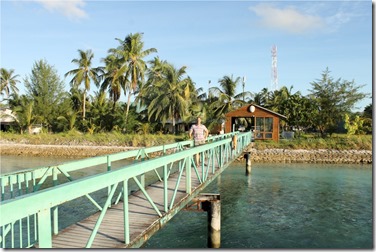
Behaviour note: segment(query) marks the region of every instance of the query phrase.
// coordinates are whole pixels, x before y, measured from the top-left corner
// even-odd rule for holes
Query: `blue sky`
[[[94,66],[104,65],[100,60],[105,57],[109,48],[117,47],[118,43],[115,38],[124,39],[129,33],[144,32],[145,49],[155,47],[159,52],[150,55],[147,59],[151,59],[156,56],[173,64],[177,67],[187,66],[187,73],[198,87],[206,88],[218,85],[218,80],[224,76],[245,77],[245,91],[257,93],[264,88],[272,89],[272,60],[271,47],[276,44],[277,52],[278,87],[293,86],[292,93],[299,91],[306,96],[312,87],[310,83],[321,78],[322,72],[328,67],[334,79],[354,80],[357,85],[365,85],[361,92],[372,94],[372,1],[151,1],[39,0],[21,1],[1,0],[1,67],[15,70],[21,80],[30,75],[34,62],[43,58],[56,68],[68,91],[70,77],[64,80],[64,73],[77,67],[70,61],[78,56],[78,49],[84,50],[91,49],[94,53]],[[373,102],[370,97],[357,104],[355,111],[363,111],[364,107]],[[92,84],[91,92],[98,89]],[[20,93],[25,92],[20,83]],[[238,88],[238,92],[242,91],[241,83]]]

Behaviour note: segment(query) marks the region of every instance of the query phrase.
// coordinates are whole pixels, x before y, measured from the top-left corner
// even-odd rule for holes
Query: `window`
[[[256,121],[255,138],[258,139],[272,139],[273,137],[273,117],[258,117],[257,116]]]

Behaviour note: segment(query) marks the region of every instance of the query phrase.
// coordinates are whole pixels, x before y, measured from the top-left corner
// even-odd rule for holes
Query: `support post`
[[[220,248],[220,244],[221,214],[221,209],[220,196],[221,195],[217,194],[202,193],[192,201],[199,204],[202,210],[207,212],[208,220],[207,224],[208,228],[208,242],[207,244],[208,248]]]
[[[38,240],[39,248],[52,248],[51,223],[51,215],[49,207],[48,209],[41,210],[37,215],[38,223]]]
[[[250,152],[246,152],[248,153],[244,154],[244,156],[246,163],[246,174],[247,176],[251,174],[251,157]]]

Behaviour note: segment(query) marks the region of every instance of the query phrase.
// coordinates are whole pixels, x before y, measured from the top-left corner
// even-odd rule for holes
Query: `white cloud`
[[[71,20],[75,20],[84,18],[88,17],[87,13],[82,9],[85,5],[85,4],[84,0],[34,0],[39,3],[46,9],[51,12],[57,12],[62,14]]]
[[[248,8],[261,18],[260,22],[262,26],[273,29],[277,29],[291,33],[298,34],[302,34],[317,30],[325,27],[325,21],[321,17],[310,14],[300,12],[292,7],[287,7],[283,9],[280,9],[268,4],[261,4]]]

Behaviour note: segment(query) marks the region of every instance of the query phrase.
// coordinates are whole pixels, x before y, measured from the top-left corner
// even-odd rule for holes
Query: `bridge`
[[[176,214],[185,207],[209,184],[231,164],[251,142],[251,133],[232,132],[232,133],[208,137],[208,144],[193,147],[193,140],[184,141],[166,145],[144,148],[74,161],[58,165],[25,170],[1,175],[0,179],[1,189],[0,220],[0,247],[6,248],[139,248],[155,233],[160,229]],[[200,155],[200,163],[196,164],[195,155]],[[82,213],[87,215],[82,218]]]

